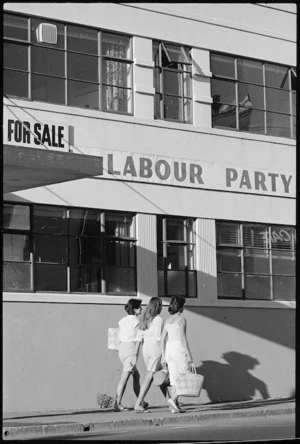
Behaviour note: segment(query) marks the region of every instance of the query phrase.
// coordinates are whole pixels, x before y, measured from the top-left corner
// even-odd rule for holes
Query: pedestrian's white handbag
[[[120,342],[119,337],[119,333],[120,329],[118,328],[108,328],[108,349],[118,351],[119,349]]]
[[[192,373],[182,373],[178,375],[175,379],[175,384],[176,394],[178,395],[190,397],[196,397],[200,396],[200,394],[204,378],[201,374],[197,374],[196,369],[194,364],[192,364]]]

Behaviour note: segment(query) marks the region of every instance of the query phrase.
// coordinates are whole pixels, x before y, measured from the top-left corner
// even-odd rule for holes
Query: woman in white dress
[[[174,383],[176,377],[180,373],[186,373],[190,372],[191,364],[193,362],[186,335],[186,319],[181,315],[183,311],[185,302],[185,298],[178,296],[174,296],[171,300],[168,310],[171,316],[166,321],[161,340],[162,356],[162,363],[167,363],[170,380],[170,392],[171,398],[167,401],[173,413],[182,413],[183,411],[179,406],[178,401],[178,397]]]
[[[160,315],[162,308],[162,302],[160,298],[156,297],[152,297],[149,302],[145,311],[142,316],[140,324],[140,329],[137,336],[137,341],[143,341],[143,356],[147,372],[144,380],[136,403],[134,408],[136,412],[149,412],[143,405],[143,400],[149,389],[153,380],[154,373],[162,368],[161,363],[161,336],[163,329],[163,320]],[[169,398],[166,386],[164,385],[160,387],[163,394],[168,400]]]
[[[125,411],[130,410],[124,406],[121,403],[122,398],[130,375],[132,374],[133,378],[133,388],[136,395],[138,397],[140,390],[140,375],[136,367],[136,364],[140,343],[136,340],[138,331],[139,321],[138,317],[141,313],[141,300],[135,299],[130,299],[125,306],[125,311],[129,314],[120,320],[118,324],[120,328],[119,337],[120,342],[119,353],[119,357],[122,363],[123,367],[120,380],[117,389],[114,407],[116,412]]]

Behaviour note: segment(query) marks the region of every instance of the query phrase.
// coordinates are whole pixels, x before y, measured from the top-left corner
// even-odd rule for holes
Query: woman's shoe
[[[114,411],[117,412],[122,412],[129,411],[130,409],[126,407],[118,405],[114,405]]]
[[[136,408],[135,406],[134,411],[137,413],[149,413],[149,409],[148,411],[147,409],[142,407],[143,406],[140,406]]]
[[[182,413],[181,409],[177,406],[175,402],[170,398],[167,402],[173,414],[174,413]]]

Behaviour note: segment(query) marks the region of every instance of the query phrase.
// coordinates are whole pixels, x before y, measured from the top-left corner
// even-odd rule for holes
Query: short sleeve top
[[[128,315],[124,317],[118,322],[120,329],[119,335],[119,339],[121,342],[125,342],[136,341],[137,332],[138,332],[139,319],[134,315]]]
[[[163,328],[163,320],[158,314],[152,321],[148,329],[144,330],[140,330],[138,331],[137,340],[140,341],[144,340],[145,341],[151,341],[155,340],[156,341],[160,341],[161,339],[162,332]]]

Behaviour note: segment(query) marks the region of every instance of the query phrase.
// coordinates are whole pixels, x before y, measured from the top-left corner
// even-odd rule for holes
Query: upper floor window
[[[90,209],[58,207],[39,205],[4,204],[4,213],[3,258],[4,262],[3,277],[3,291],[52,291],[89,293],[136,294],[136,253],[135,220],[134,216],[128,213],[104,212],[100,210]]]
[[[245,223],[223,222],[216,223],[217,242],[218,298],[270,300],[295,300],[296,260],[296,228],[287,226],[267,225]]]
[[[211,81],[212,105],[212,126],[218,128],[227,128],[254,133],[281,137],[296,138],[296,69],[274,64],[220,54],[211,53],[211,69],[213,76]]]
[[[154,118],[161,119],[187,123],[192,123],[192,108],[191,61],[190,52],[188,48],[182,46],[178,46],[160,42],[153,42],[153,56],[155,65],[154,72],[155,103]]]
[[[189,218],[157,216],[157,248],[158,270],[158,296],[173,296],[178,295],[186,297],[196,297],[196,279],[195,248],[194,221]]]
[[[131,40],[129,36],[109,33],[90,28],[72,25],[66,25],[57,22],[8,14],[4,14],[4,95],[13,96],[52,103],[119,113],[132,114],[132,57]]]

